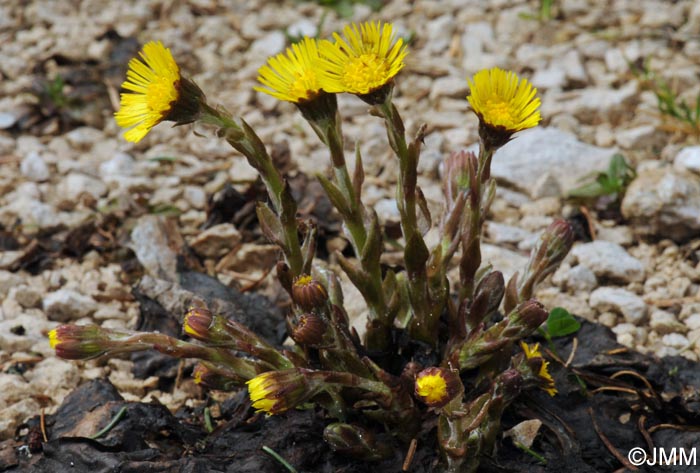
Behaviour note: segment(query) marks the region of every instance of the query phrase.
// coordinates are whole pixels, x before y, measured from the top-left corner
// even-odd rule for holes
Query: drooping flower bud
[[[310,275],[302,275],[295,279],[292,289],[292,297],[295,303],[303,309],[309,311],[315,308],[323,307],[328,299],[328,295],[324,286]]]
[[[322,341],[326,328],[326,323],[322,317],[314,313],[305,313],[298,317],[290,335],[296,342],[303,345],[312,346],[318,345]]]
[[[453,399],[463,392],[463,387],[460,379],[458,373],[448,369],[435,367],[431,367],[423,370],[416,376],[415,385],[415,393],[417,397],[427,405],[431,407],[443,407]]]

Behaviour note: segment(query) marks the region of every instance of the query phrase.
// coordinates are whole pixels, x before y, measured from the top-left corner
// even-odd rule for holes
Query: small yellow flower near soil
[[[542,389],[547,392],[550,396],[554,396],[558,392],[555,386],[554,380],[548,370],[549,362],[544,360],[540,350],[539,343],[535,344],[531,346],[524,342],[521,342],[520,344],[528,360],[537,358],[541,358],[541,361],[537,375],[541,382]]]

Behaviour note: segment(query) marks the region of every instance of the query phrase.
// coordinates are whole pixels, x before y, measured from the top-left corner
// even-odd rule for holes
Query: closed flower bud
[[[295,279],[292,289],[292,297],[295,303],[304,310],[311,310],[315,308],[322,307],[328,299],[328,295],[324,286],[318,281],[313,278],[309,275],[303,275]]]
[[[378,442],[373,432],[359,426],[342,423],[331,423],[324,429],[323,438],[333,451],[366,461],[377,461],[389,457],[392,453],[391,447],[384,442]]]
[[[196,339],[203,341],[209,341],[211,337],[210,334],[210,330],[213,319],[211,311],[205,308],[201,308],[191,307],[185,315],[183,326],[183,329],[186,334]]]
[[[286,411],[306,401],[316,394],[317,390],[312,388],[301,369],[288,369],[290,370],[271,371],[260,374],[247,382],[249,393],[253,408],[258,412],[265,412],[269,414],[278,414]]]
[[[445,195],[448,202],[452,202],[456,199],[459,192],[468,190],[471,186],[470,169],[477,168],[469,162],[478,160],[472,151],[461,150],[452,154],[444,161],[443,178],[442,182]]]
[[[291,335],[292,339],[298,343],[303,345],[314,346],[318,345],[322,341],[326,328],[326,324],[322,317],[313,313],[307,313],[299,316],[295,325],[292,330]]]
[[[548,313],[542,304],[535,300],[531,299],[520,304],[516,309],[516,316],[515,314],[518,324],[533,331],[545,322],[548,316]]]
[[[540,241],[539,247],[543,248],[544,252],[540,257],[546,259],[546,266],[558,265],[566,256],[573,245],[574,237],[574,232],[570,223],[563,219],[557,219],[549,225],[542,235]]]
[[[521,393],[523,386],[523,377],[519,371],[515,369],[508,369],[499,375],[496,380],[498,388],[497,392],[502,395],[503,395],[507,402],[509,402],[516,398]]]
[[[78,326],[76,325],[63,325],[54,329],[49,332],[49,341],[51,348],[55,349],[57,356],[64,359],[83,360],[94,358],[104,354],[108,351],[109,347],[107,338],[103,336],[100,326],[94,325]]]
[[[223,373],[223,370],[218,369],[207,363],[198,363],[195,368],[192,375],[195,383],[200,385],[209,389],[227,391],[231,391],[243,384],[243,379],[233,373],[229,376]]]
[[[435,367],[431,367],[423,370],[416,376],[415,385],[415,393],[417,397],[427,405],[431,407],[442,407],[463,392],[463,387],[460,379],[458,373],[448,369]]]

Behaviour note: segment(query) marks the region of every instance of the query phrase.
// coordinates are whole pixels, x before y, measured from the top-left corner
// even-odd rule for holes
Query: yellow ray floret
[[[497,68],[479,71],[474,75],[473,80],[469,80],[470,94],[467,98],[473,110],[485,125],[512,133],[537,126],[541,119],[539,110],[540,100],[536,95],[537,91],[527,79],[519,79],[515,73]]]
[[[407,49],[401,38],[396,39],[391,24],[377,21],[349,25],[344,28],[343,37],[334,32],[335,42],[323,41],[319,45],[323,66],[321,77],[321,86],[326,92],[337,93],[345,92],[356,94],[367,94],[387,84],[404,66],[404,59],[407,54]]]
[[[310,100],[317,96],[321,90],[318,79],[319,55],[316,39],[305,37],[301,42],[294,44],[284,52],[268,59],[268,63],[260,68],[258,72],[258,81],[266,87],[256,86],[255,90],[268,94],[280,100],[298,103]]]
[[[123,134],[127,141],[138,142],[156,125],[164,120],[179,97],[178,84],[180,77],[180,71],[169,49],[164,47],[161,42],[150,42],[144,45],[143,49],[139,54],[142,60],[134,57],[129,63],[129,69],[127,73],[127,80],[122,84],[123,88],[132,92],[121,94],[121,106],[115,117],[118,125],[123,128],[130,128]]]
[[[558,392],[555,386],[554,380],[548,370],[549,362],[542,359],[540,367],[537,376],[542,381],[541,388],[553,397]],[[540,351],[540,345],[537,343],[531,346],[526,343],[521,341],[520,344],[524,352],[527,359],[539,358],[543,358],[543,357]]]
[[[252,406],[256,409],[256,412],[263,412],[272,413],[277,401],[275,398],[277,387],[274,380],[273,381],[274,372],[268,372],[257,376],[254,378],[246,382],[249,392],[249,396],[252,402]]]

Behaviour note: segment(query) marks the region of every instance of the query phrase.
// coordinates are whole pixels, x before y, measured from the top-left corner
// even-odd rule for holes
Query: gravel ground
[[[555,2],[555,18],[541,22],[530,17],[539,9],[536,1],[498,0],[391,1],[378,12],[357,4],[349,20],[309,2],[208,1],[1,1],[0,5],[0,221],[4,251],[0,255],[0,440],[12,436],[17,425],[44,407],[49,411],[83,380],[107,375],[128,399],[157,399],[170,406],[192,401],[193,388],[187,381],[171,393],[156,390],[157,379],[133,379],[129,360],[77,363],[55,359],[45,334],[60,322],[94,322],[110,327],[131,327],[139,313],[124,266],[104,252],[92,251],[79,258],[52,254],[50,264],[22,265],[42,238],[66,233],[91,221],[108,228],[108,215],[116,215],[127,229],[138,225],[146,213],[176,213],[175,226],[204,261],[204,266],[226,284],[240,286],[275,262],[275,248],[250,242],[238,247],[238,230],[229,224],[201,231],[208,199],[230,181],[242,190],[256,175],[224,142],[194,136],[190,127],[158,126],[137,146],[123,140],[112,117],[127,60],[146,40],[163,40],[180,64],[210,97],[246,119],[270,146],[287,142],[297,169],[311,175],[329,164],[327,156],[312,131],[290,105],[253,91],[257,70],[268,56],[282,51],[291,35],[329,35],[351,20],[381,19],[395,23],[400,35],[412,39],[407,66],[398,78],[397,104],[410,131],[427,122],[429,128],[419,181],[432,207],[440,207],[439,165],[445,154],[476,142],[476,119],[467,110],[465,78],[485,67],[509,68],[530,78],[542,96],[543,127],[524,134],[495,155],[493,171],[501,184],[486,235],[485,258],[508,274],[520,267],[537,234],[556,217],[576,210],[563,196],[592,171],[606,169],[611,156],[618,151],[637,166],[638,174],[621,205],[625,224],[592,215],[596,241],[579,244],[537,295],[549,307],[559,306],[612,328],[621,344],[660,355],[680,354],[696,361],[700,349],[700,146],[683,125],[660,114],[655,95],[629,69],[644,62],[692,104],[700,92],[700,5],[697,1],[613,0],[564,0]],[[385,222],[399,219],[392,193],[396,172],[380,121],[365,114],[366,106],[354,97],[340,97],[349,152],[360,141],[367,177],[365,194]],[[139,247],[127,238],[112,247]],[[269,277],[262,290],[273,291]],[[357,317],[363,307],[351,307]]]

